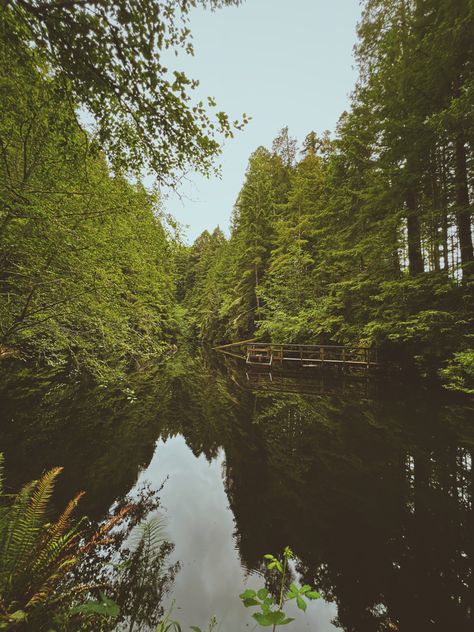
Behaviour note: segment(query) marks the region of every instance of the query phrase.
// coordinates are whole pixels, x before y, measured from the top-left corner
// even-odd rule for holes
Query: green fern
[[[70,615],[78,616],[78,612],[70,611],[71,600],[76,600],[74,589],[65,589],[67,576],[89,551],[99,545],[106,534],[129,509],[125,508],[105,524],[88,540],[84,542],[80,527],[83,521],[72,521],[72,515],[83,494],[79,493],[73,498],[55,521],[50,522],[48,518],[54,486],[62,468],[54,468],[46,473],[38,480],[27,483],[16,496],[9,496],[4,493],[3,464],[3,455],[0,454],[0,630],[27,626],[28,630],[39,615],[47,611],[46,617],[51,619],[58,608]],[[151,543],[152,533],[148,537]]]

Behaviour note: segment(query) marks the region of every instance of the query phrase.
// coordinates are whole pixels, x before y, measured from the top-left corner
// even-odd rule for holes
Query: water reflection
[[[165,475],[169,477],[161,495],[162,505],[167,509],[168,528],[175,546],[174,558],[182,561],[180,570],[175,579],[172,598],[178,607],[177,617],[185,626],[199,623],[202,627],[214,614],[219,622],[219,630],[243,630],[252,621],[243,608],[238,596],[244,585],[258,589],[264,584],[261,576],[241,561],[235,535],[236,524],[226,496],[222,475],[225,470],[225,453],[221,448],[215,457],[208,460],[203,455],[195,457],[182,436],[176,436],[165,441],[160,440],[151,464],[140,478],[146,480],[162,481]],[[334,605],[322,602],[311,604],[306,616],[291,628],[297,632],[304,630],[318,630],[322,632],[333,632],[336,628],[330,623],[336,614]]]
[[[243,584],[260,585],[261,559],[266,552],[279,552],[289,543],[299,558],[294,573],[321,590],[330,605],[320,601],[290,629],[332,631],[336,626],[348,631],[366,632],[398,629],[412,631],[471,630],[474,599],[473,562],[474,553],[473,478],[472,460],[474,448],[473,410],[466,402],[439,391],[354,380],[339,381],[324,375],[302,382],[300,378],[249,374],[232,364],[216,368],[201,357],[176,359],[167,369],[132,376],[125,388],[99,389],[87,384],[11,373],[3,393],[2,445],[6,453],[8,482],[14,487],[51,464],[66,464],[65,494],[85,486],[89,497],[88,513],[103,515],[114,500],[147,479],[156,487],[169,477],[160,495],[168,516],[170,535],[182,566],[175,580],[174,592],[183,622],[203,625],[216,613],[224,631],[243,630],[252,621],[237,599]]]

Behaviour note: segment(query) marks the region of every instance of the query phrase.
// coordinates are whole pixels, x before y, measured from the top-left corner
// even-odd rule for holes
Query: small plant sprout
[[[307,607],[307,600],[314,600],[321,597],[320,593],[313,590],[310,586],[306,584],[299,588],[293,583],[290,584],[289,590],[286,590],[285,584],[288,568],[288,561],[294,557],[292,550],[287,545],[283,552],[282,559],[270,554],[264,555],[268,570],[276,570],[281,576],[278,602],[270,593],[266,587],[262,588],[257,591],[250,589],[245,590],[240,596],[244,606],[248,608],[254,606],[260,608],[260,611],[253,613],[253,617],[258,624],[263,627],[268,627],[272,626],[273,632],[279,625],[287,625],[295,619],[287,616],[283,610],[285,602],[295,599],[297,605],[300,610],[306,611]]]

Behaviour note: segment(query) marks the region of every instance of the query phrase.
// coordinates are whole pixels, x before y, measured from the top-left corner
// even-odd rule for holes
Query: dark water
[[[297,555],[292,570],[297,580],[314,585],[324,595],[286,629],[296,632],[347,630],[362,632],[389,630],[461,632],[474,629],[474,519],[473,494],[474,414],[468,401],[416,383],[409,386],[349,379],[342,381],[320,373],[296,377],[247,374],[237,365],[212,366],[215,362],[197,355],[176,358],[164,368],[137,374],[121,385],[103,387],[19,368],[14,363],[2,366],[0,450],[5,451],[7,482],[14,489],[52,465],[65,465],[58,495],[65,498],[82,488],[88,492],[82,510],[94,519],[102,519],[114,502],[147,481],[157,490],[166,479],[160,498],[170,540],[175,544],[173,559],[181,562],[172,591],[181,623],[204,626],[214,614],[224,632],[255,629],[250,614],[237,599],[244,586],[262,586],[263,554],[279,552],[289,544]]]

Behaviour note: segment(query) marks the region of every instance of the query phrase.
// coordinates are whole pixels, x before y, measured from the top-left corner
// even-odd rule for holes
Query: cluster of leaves
[[[474,394],[474,350],[466,350],[466,351],[455,353],[453,357],[446,366],[440,370],[440,374],[445,381],[448,389],[458,391],[470,394]]]
[[[192,94],[198,83],[177,69],[169,69],[170,53],[182,51],[186,54],[193,54],[189,15],[192,9],[199,6],[215,9],[225,5],[238,5],[240,0],[187,0],[177,3],[172,0],[147,0],[138,4],[132,0],[73,0],[54,2],[46,0],[8,0],[2,4],[1,29],[17,51],[27,56],[34,48],[49,67],[50,73],[61,86],[65,99],[78,103],[92,114],[98,129],[97,140],[116,168],[137,172],[145,166],[150,167],[161,181],[173,182],[188,165],[207,173],[220,149],[218,136],[228,137],[245,124],[247,117],[231,122],[227,114],[220,111],[211,116],[207,111],[217,105],[211,97],[206,104],[192,99]]]
[[[290,624],[295,619],[286,615],[282,608],[287,601],[295,600],[298,608],[305,612],[307,608],[307,600],[315,600],[321,597],[320,593],[315,591],[308,584],[298,587],[292,582],[286,591],[286,585],[288,562],[293,556],[291,549],[286,546],[281,559],[271,554],[267,554],[263,557],[267,560],[267,569],[271,571],[275,570],[280,576],[280,593],[277,600],[265,586],[257,591],[250,589],[245,590],[240,596],[244,607],[259,607],[261,612],[255,612],[252,616],[261,627],[268,627],[272,626],[274,631],[277,626]]]

